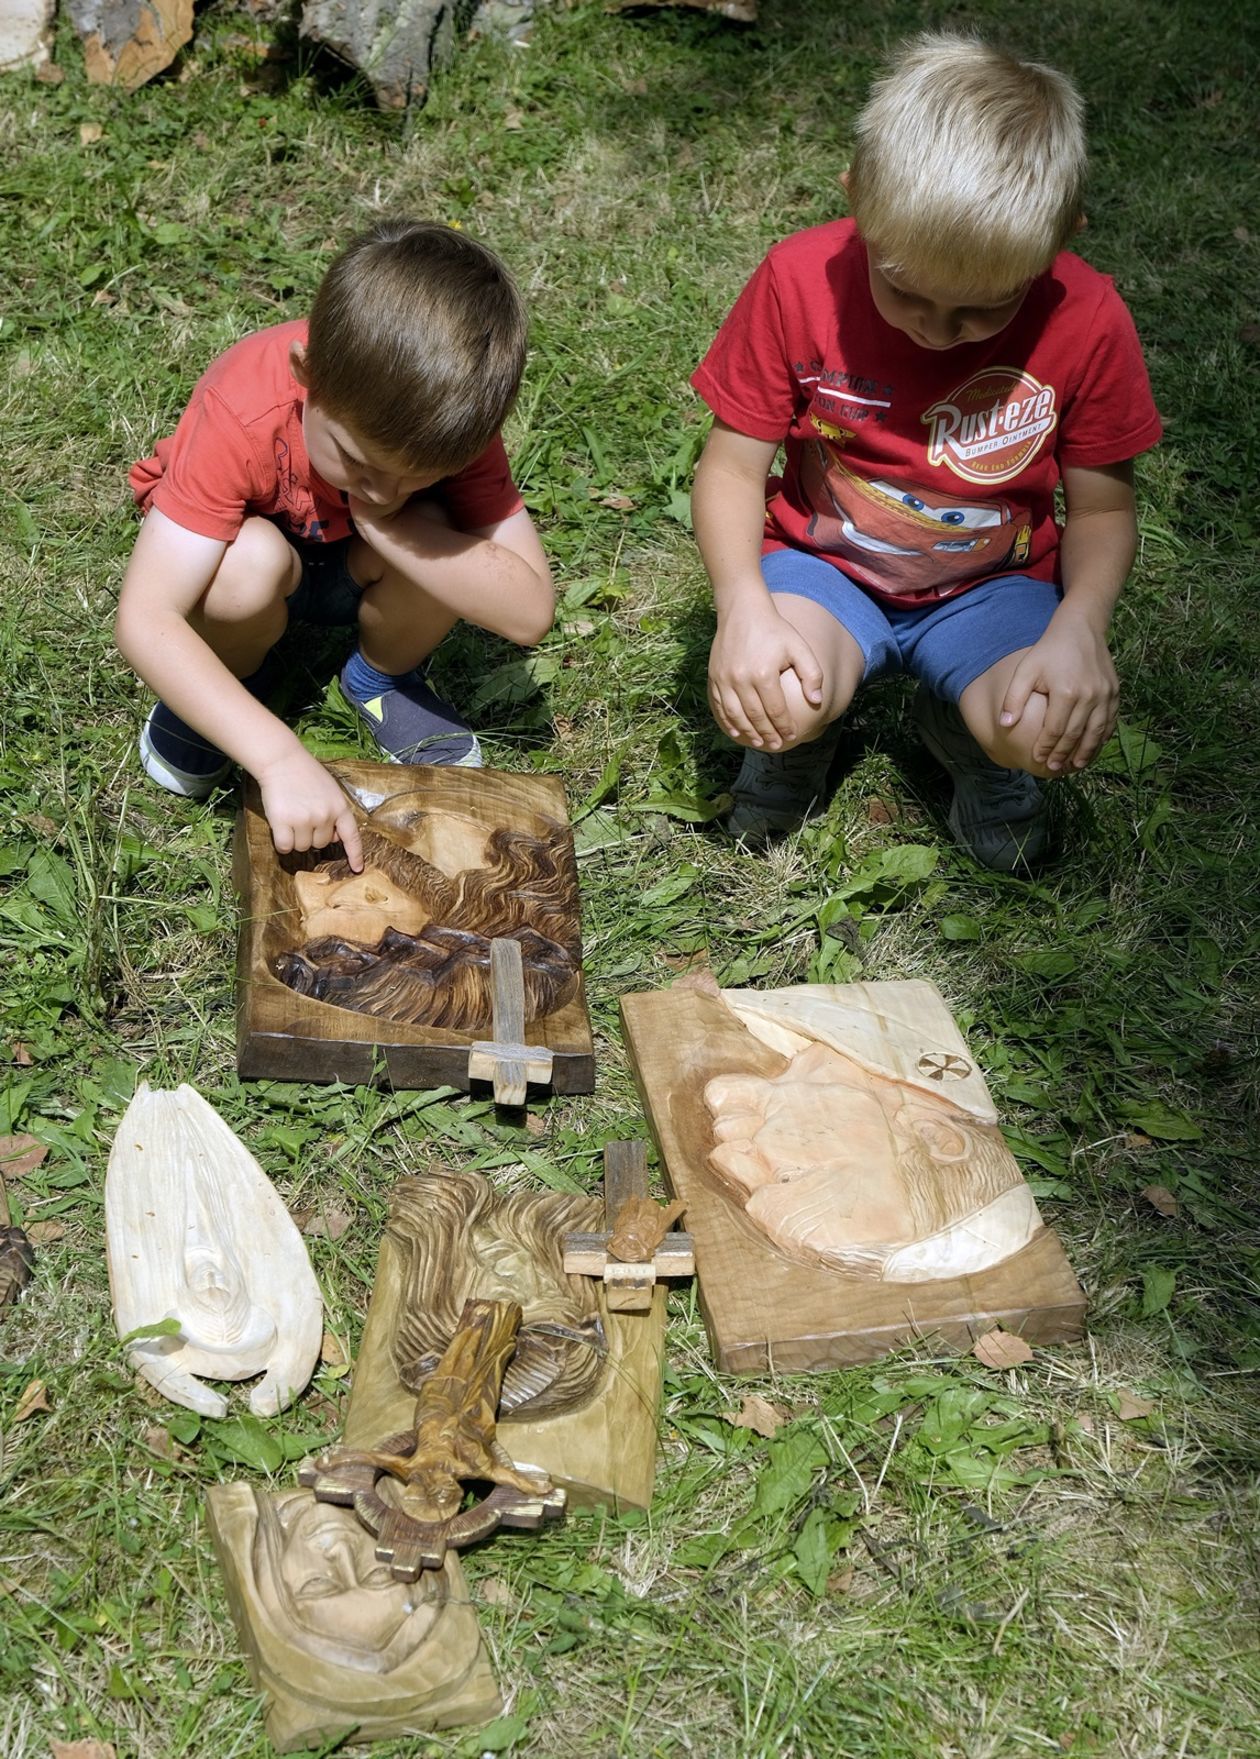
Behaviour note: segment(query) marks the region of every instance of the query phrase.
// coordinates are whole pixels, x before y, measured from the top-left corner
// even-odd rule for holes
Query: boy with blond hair
[[[308,850],[340,839],[354,868],[362,867],[360,840],[347,798],[328,772],[261,700],[264,662],[291,619],[358,626],[358,644],[340,674],[340,688],[389,758],[401,762],[479,765],[479,744],[466,722],[427,685],[424,662],[461,618],[525,646],[541,640],[554,618],[554,591],[541,544],[514,484],[499,430],[515,398],[524,365],[527,323],[518,293],[498,257],[462,233],[436,223],[403,219],[382,222],[356,238],[331,265],[318,290],[310,318],[255,332],[227,351],[203,375],[175,432],[130,474],[144,518],[122,588],[116,631],[119,650],[158,695],[140,740],[146,773],[173,793],[203,799],[237,762],[256,777],[277,850]]]
[[[950,828],[986,867],[1013,872],[1036,860],[1046,842],[1044,779],[1087,766],[1115,726],[1118,686],[1106,639],[1111,613],[1137,550],[1132,460],[1162,432],[1132,321],[1112,282],[1063,249],[1081,225],[1085,154],[1081,99],[1065,76],[960,36],[927,34],[903,47],[860,115],[846,188],[853,217],[801,232],[773,248],[743,292],[692,381],[716,416],[696,477],[692,515],[718,608],[708,693],[717,724],[746,749],[728,825],[752,842],[797,826],[822,794],[841,716],[864,681],[905,670],[919,680],[914,716],[925,743],[954,779]],[[786,455],[782,478],[768,476],[781,445]],[[1053,498],[1061,485],[1066,517],[1057,525]]]

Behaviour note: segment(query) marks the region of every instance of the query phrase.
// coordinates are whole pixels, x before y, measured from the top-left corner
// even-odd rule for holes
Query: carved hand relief
[[[405,1264],[401,1315],[392,1343],[396,1372],[403,1385],[417,1393],[455,1333],[467,1299],[515,1300],[523,1310],[514,1353],[505,1370],[497,1414],[499,1422],[549,1417],[580,1408],[596,1394],[605,1376],[607,1348],[595,1290],[588,1278],[566,1275],[563,1269],[563,1234],[596,1227],[602,1209],[597,1197],[500,1191],[477,1173],[453,1173],[405,1178],[396,1186],[387,1232]]]
[[[248,1396],[251,1410],[273,1416],[304,1390],[315,1367],[322,1333],[322,1303],[302,1239],[275,1190],[244,1146],[193,1087],[156,1091],[143,1082],[119,1124],[110,1155],[105,1192],[107,1254],[115,1322],[121,1336],[165,1321],[178,1323],[177,1333],[134,1340],[127,1350],[131,1363],[165,1397],[210,1417],[225,1416],[228,1400],[196,1377],[233,1381],[263,1376]]]
[[[844,1007],[829,1007],[820,985],[811,991],[739,993],[735,1011],[751,1032],[790,1059],[787,1068],[773,1077],[733,1074],[713,1078],[703,1090],[714,1139],[708,1162],[749,1219],[787,1256],[874,1280],[918,1282],[959,1277],[996,1265],[1028,1244],[1042,1226],[1034,1200],[994,1121],[987,1090],[962,1044],[928,1042],[912,1020],[897,1021],[895,1006],[869,1018],[848,985]],[[836,1048],[849,1032],[857,1054]]]
[[[267,1733],[279,1751],[318,1744],[353,1728],[359,1739],[379,1739],[484,1720],[498,1713],[499,1700],[461,1570],[452,1552],[442,1569],[423,1572],[415,1582],[400,1583],[374,1555],[374,1541],[349,1510],[319,1502],[305,1488],[269,1496],[237,1483],[214,1487],[209,1494],[210,1522],[236,1623],[256,1684],[265,1697]]]
[[[577,988],[580,963],[576,899],[566,826],[552,822],[539,835],[507,829],[490,832],[459,816],[403,809],[391,799],[383,817],[367,814],[361,824],[366,869],[356,876],[344,860],[325,861],[295,875],[303,944],[273,957],[273,974],[298,994],[385,1020],[464,1031],[476,1031],[491,1022],[490,941],[497,936],[517,939],[523,956],[527,1022],[561,1008]],[[433,859],[440,850],[447,872]]]

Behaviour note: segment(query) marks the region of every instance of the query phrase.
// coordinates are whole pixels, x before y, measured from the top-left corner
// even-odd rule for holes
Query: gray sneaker
[[[761,844],[798,828],[815,808],[824,802],[828,773],[842,734],[839,720],[828,726],[818,739],[785,752],[772,753],[750,748],[745,749],[742,765],[732,787],[733,804],[724,824],[731,837],[752,844]]]
[[[399,763],[480,768],[482,761],[480,745],[473,731],[457,712],[430,688],[423,670],[412,671],[396,688],[361,701],[347,687],[345,667],[338,681],[344,698],[370,729],[385,759]]]
[[[954,781],[954,796],[947,820],[955,836],[983,866],[995,871],[1014,872],[1031,867],[1044,853],[1047,841],[1047,801],[1043,782],[1021,770],[1002,767],[988,758],[968,729],[958,708],[920,687],[914,699],[913,716],[922,742]]]

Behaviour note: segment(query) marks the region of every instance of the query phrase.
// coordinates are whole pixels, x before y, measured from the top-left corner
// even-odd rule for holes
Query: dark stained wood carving
[[[367,868],[357,877],[341,857],[277,856],[252,783],[237,823],[233,877],[243,906],[238,951],[238,1070],[244,1077],[387,1082],[396,1087],[467,1086],[482,1073],[469,1051],[491,1039],[496,988],[492,948],[495,939],[513,941],[521,963],[527,1079],[542,1080],[549,1057],[552,1089],[562,1093],[590,1091],[594,1081],[593,1045],[583,992],[576,866],[561,785],[557,778],[360,762],[328,766],[359,807]]]
[[[569,1232],[564,1239],[564,1269],[571,1275],[597,1276],[603,1283],[606,1302],[613,1312],[649,1312],[658,1277],[678,1277],[694,1275],[694,1256],[691,1235],[670,1231],[687,1206],[680,1199],[667,1206],[655,1203],[647,1194],[647,1164],[644,1144],[629,1141],[608,1143],[605,1148],[604,1232]]]
[[[466,1304],[457,1331],[438,1365],[420,1386],[412,1428],[367,1449],[337,1447],[300,1468],[299,1478],[319,1500],[353,1507],[361,1523],[377,1536],[376,1556],[399,1580],[415,1581],[423,1570],[441,1569],[448,1547],[462,1548],[503,1526],[533,1529],[564,1514],[565,1496],[544,1474],[518,1471],[495,1437],[495,1417],[504,1371],[513,1352],[522,1310],[515,1303],[472,1300]],[[383,1473],[399,1481],[403,1488],[397,1504],[385,1500],[375,1489]],[[470,1508],[462,1508],[465,1482],[492,1485],[489,1494]]]

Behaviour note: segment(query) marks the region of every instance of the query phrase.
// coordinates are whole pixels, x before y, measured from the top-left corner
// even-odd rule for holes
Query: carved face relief
[[[795,1054],[784,1072],[771,1079],[738,1074],[714,1078],[704,1089],[715,1142],[708,1159],[756,1226],[787,1254],[864,1276],[917,1281],[975,1271],[1018,1250],[1040,1224],[1034,1204],[998,1131],[929,1094],[873,1072],[819,1042]]]

